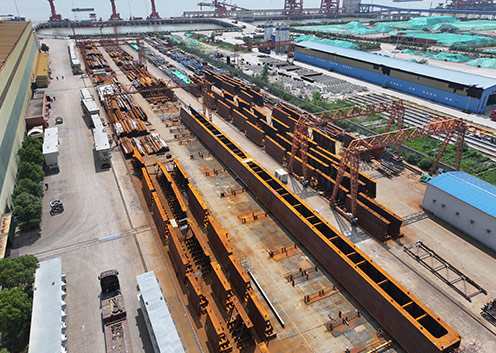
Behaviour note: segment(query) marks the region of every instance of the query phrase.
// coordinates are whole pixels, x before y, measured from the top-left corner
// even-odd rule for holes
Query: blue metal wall
[[[475,113],[484,112],[486,108],[488,95],[496,93],[496,88],[492,88],[484,91],[481,99],[473,98],[452,93],[396,78],[351,66],[338,63],[299,52],[295,52],[295,59],[302,62],[326,69],[332,68],[333,71],[380,85],[386,84],[388,88],[394,89],[420,97],[464,110],[468,110]]]

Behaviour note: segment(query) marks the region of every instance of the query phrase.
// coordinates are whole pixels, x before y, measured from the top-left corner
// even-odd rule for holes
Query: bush
[[[31,145],[26,148],[22,148],[18,151],[18,155],[21,162],[30,162],[35,164],[42,165],[44,160],[43,154],[41,150],[37,148],[33,145]]]
[[[418,167],[425,171],[429,171],[429,170],[432,166],[434,162],[434,159],[430,157],[424,157],[419,161],[418,166]]]
[[[25,255],[15,258],[6,258],[0,261],[0,285],[5,289],[11,289],[17,287],[22,288],[28,295],[32,296],[32,285],[34,281],[34,274],[39,260],[34,255]]]
[[[21,162],[21,163],[18,169],[17,175],[17,179],[20,180],[25,179],[29,179],[35,182],[41,183],[43,180],[45,175],[43,170],[41,166],[32,162]]]
[[[12,195],[12,199],[13,199],[15,203],[15,199],[21,194],[24,193],[28,193],[40,198],[43,196],[43,189],[40,183],[35,182],[30,179],[23,179],[21,180],[20,180],[17,186]]]
[[[28,295],[19,287],[17,287],[10,289],[5,289],[0,292],[0,316],[3,320],[0,320],[0,332],[2,337],[3,345],[12,351],[18,352],[23,351],[28,342],[30,320],[31,318],[32,302]]]
[[[22,145],[22,149],[26,149],[31,147],[37,149],[41,151],[43,142],[42,141],[41,139],[37,138],[33,138],[28,136],[23,142]]]
[[[16,197],[13,209],[13,213],[19,223],[21,231],[26,231],[31,230],[39,226],[41,220],[42,204],[40,198],[26,192],[22,192]]]

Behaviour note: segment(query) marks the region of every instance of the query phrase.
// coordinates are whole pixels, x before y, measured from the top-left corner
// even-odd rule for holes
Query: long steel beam
[[[324,219],[282,183],[262,167],[202,115],[195,112],[191,115],[182,107],[180,116],[184,122],[221,161],[229,168],[309,251],[361,304],[394,338],[407,352],[432,353],[447,353],[459,346],[462,338],[459,334],[364,253],[341,233]]]

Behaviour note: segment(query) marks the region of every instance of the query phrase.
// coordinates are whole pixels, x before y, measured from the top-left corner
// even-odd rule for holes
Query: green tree
[[[0,353],[8,353],[10,352],[6,349],[8,348],[0,348]]]
[[[313,102],[317,102],[321,100],[322,99],[322,95],[321,92],[317,91],[315,91],[312,96],[313,99],[312,100]]]
[[[15,288],[2,290],[0,293],[0,316],[3,320],[0,320],[0,332],[2,336],[2,340],[5,347],[12,351],[20,351],[26,346],[31,315],[32,306],[32,302],[28,295],[20,288]]]
[[[34,146],[30,146],[26,148],[22,148],[18,151],[18,155],[21,162],[30,162],[41,165],[43,163],[44,159],[43,154],[41,150],[34,147]]]
[[[0,261],[0,285],[5,289],[11,289],[17,287],[22,288],[28,294],[32,293],[32,285],[34,281],[34,274],[39,260],[34,255],[25,255],[15,258],[6,258]]]
[[[432,166],[434,161],[433,158],[429,157],[424,157],[419,161],[418,166],[418,167],[425,171],[428,171]]]
[[[43,189],[40,183],[35,182],[30,179],[24,179],[20,180],[17,186],[12,195],[12,199],[15,201],[16,198],[21,194],[25,192],[33,195],[40,198],[43,196]]]
[[[42,43],[40,49],[42,52],[47,52],[49,51],[49,47],[44,43]]]
[[[34,138],[29,136],[27,137],[26,137],[22,143],[22,148],[27,148],[32,147],[41,151],[43,142],[42,143],[42,139],[38,138]]]
[[[260,79],[265,83],[267,83],[269,79],[269,69],[267,64],[265,64],[262,71],[260,75]]]
[[[41,219],[41,214],[42,208],[41,199],[37,197],[26,192],[20,194],[16,197],[13,209],[13,213],[16,218],[19,222],[21,231],[26,231],[31,230],[39,226]]]
[[[40,183],[43,181],[44,176],[44,172],[41,166],[38,164],[30,162],[21,162],[21,163],[18,169],[17,175],[17,179],[19,180],[26,179],[30,179],[33,181]]]

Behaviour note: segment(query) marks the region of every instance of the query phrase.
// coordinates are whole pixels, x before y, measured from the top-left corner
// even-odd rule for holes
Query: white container
[[[46,164],[50,170],[58,170],[58,153],[59,155],[58,147],[59,143],[58,138],[58,128],[48,128],[45,129],[43,145],[43,153]]]
[[[288,180],[288,173],[283,169],[279,169],[275,170],[275,175],[277,179],[278,179],[285,184],[287,184]]]

